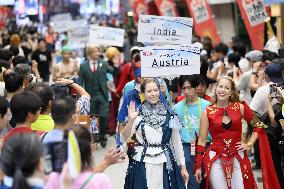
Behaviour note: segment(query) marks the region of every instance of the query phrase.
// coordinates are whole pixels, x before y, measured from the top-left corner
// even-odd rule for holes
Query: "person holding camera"
[[[281,131],[279,134],[279,126],[278,131],[273,123],[267,114],[269,113],[269,107],[277,105],[278,102],[276,94],[275,87],[277,83],[283,83],[282,70],[280,64],[272,63],[266,67],[264,72],[265,76],[264,77],[267,83],[267,84],[257,89],[257,90],[250,104],[250,107],[267,126],[266,130],[269,141],[272,156],[275,170],[280,184],[283,189],[284,185],[283,176],[281,165],[281,155],[279,151],[278,145],[279,135],[281,135]],[[269,97],[273,97],[272,99]],[[271,112],[271,107],[270,110]]]

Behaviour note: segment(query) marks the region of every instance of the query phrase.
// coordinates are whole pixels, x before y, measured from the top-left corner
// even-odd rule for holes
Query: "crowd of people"
[[[143,44],[128,40],[134,36],[125,37],[125,47],[100,47],[95,44],[90,44],[80,53],[69,45],[68,36],[60,37],[52,31],[52,26],[48,26],[45,33],[27,32],[14,33],[5,31],[1,34],[0,65],[1,69],[0,80],[0,110],[1,154],[0,163],[2,184],[0,188],[26,189],[57,188],[95,188],[106,189],[115,188],[108,176],[102,172],[109,166],[129,160],[124,189],[168,189],[172,188],[207,189],[257,189],[253,170],[262,170],[262,181],[266,189],[270,188],[277,189],[284,188],[284,153],[283,149],[284,139],[284,53],[279,43],[267,44],[263,50],[250,50],[240,37],[233,37],[228,44],[222,43],[214,45],[209,37],[201,38],[195,35],[192,42],[201,47],[200,60],[200,74],[180,76],[177,82],[159,78],[145,78],[141,76],[140,48]],[[77,139],[81,157],[81,173],[75,178],[70,175],[68,160],[68,131],[73,131]],[[103,162],[93,163],[93,155],[99,147],[106,148],[108,136],[116,136],[116,146],[107,150]],[[60,47],[55,46],[60,42]]]

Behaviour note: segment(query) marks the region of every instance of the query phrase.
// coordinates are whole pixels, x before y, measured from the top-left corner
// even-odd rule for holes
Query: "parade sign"
[[[4,28],[8,19],[11,14],[11,10],[7,7],[0,7],[0,29]]]
[[[131,0],[129,1],[132,8],[135,14],[134,15],[135,20],[138,21],[139,15],[146,15],[150,12],[148,12],[148,8],[146,3],[145,0]]]
[[[77,27],[69,28],[68,31],[68,37],[70,45],[71,46],[74,48],[84,48],[88,42],[89,38],[89,26],[86,26],[82,27]]]
[[[90,27],[89,38],[89,44],[103,45],[106,46],[114,46],[123,47],[124,37],[125,30],[123,29],[114,28],[108,27],[96,26],[92,26]]]
[[[63,21],[72,20],[71,14],[69,13],[65,13],[63,14],[57,14],[52,17],[51,16],[51,21],[54,22],[58,22]]]
[[[194,19],[194,29],[197,34],[202,37],[206,37],[207,36],[211,38],[213,42],[213,44],[217,44],[221,42],[220,36],[219,36],[216,24],[212,14],[212,11],[209,4],[207,0],[186,0],[187,5],[191,15]]]
[[[155,0],[155,3],[159,13],[159,15],[163,16],[167,16],[176,17],[178,16],[178,12],[176,8],[173,0]]]
[[[174,46],[152,46],[144,47],[140,48],[141,64],[141,77],[161,77],[174,76],[185,75],[200,74],[200,49],[197,45],[181,46]]]
[[[237,0],[238,5],[240,9],[242,16],[250,38],[254,49],[258,50],[262,50],[264,45],[264,22],[267,15],[265,7],[263,0]]]
[[[193,22],[192,18],[178,17],[155,16],[149,15],[141,15],[140,17],[139,15],[138,30],[138,41],[141,42],[155,43],[178,44],[191,44],[192,36],[192,28]]]

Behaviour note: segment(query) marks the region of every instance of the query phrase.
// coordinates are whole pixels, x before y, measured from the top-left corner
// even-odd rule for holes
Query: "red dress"
[[[237,143],[241,141],[242,129],[242,125],[241,120],[244,118],[248,123],[254,125],[254,131],[258,132],[258,138],[260,145],[261,158],[263,177],[264,189],[272,188],[275,189],[280,189],[276,174],[273,168],[271,168],[271,165],[273,165],[269,145],[265,131],[263,123],[257,121],[252,110],[244,103],[244,117],[242,117],[240,109],[240,103],[231,103],[228,107],[224,108],[219,108],[213,105],[206,107],[207,116],[209,121],[209,131],[212,137],[212,142],[209,147],[206,151],[204,157],[204,164],[206,180],[206,188],[210,187],[209,186],[209,182],[211,167],[214,162],[218,159],[221,160],[228,188],[228,189],[232,188],[230,187],[233,169],[233,161],[235,157],[240,163],[244,187],[244,189],[258,189],[254,179],[249,158],[245,152],[243,158],[239,155],[237,148],[235,147]],[[222,120],[225,109],[232,122],[230,127],[225,129],[222,125]],[[210,151],[216,152],[216,155],[210,159],[209,155]],[[269,165],[270,169],[267,169]]]

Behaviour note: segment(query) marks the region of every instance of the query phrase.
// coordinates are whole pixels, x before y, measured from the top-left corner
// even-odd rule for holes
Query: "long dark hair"
[[[87,169],[92,168],[92,154],[91,145],[92,139],[90,131],[86,128],[82,126],[78,125],[76,125],[72,127],[72,131],[73,130],[78,141],[80,152],[81,153],[82,169],[83,170]]]
[[[13,178],[13,182],[12,189],[29,189],[30,187],[27,182],[26,178],[30,177],[34,173],[39,162],[40,158],[44,156],[44,147],[38,137],[34,134],[21,133],[15,135],[8,140],[4,145],[0,159],[1,167],[5,175]]]

